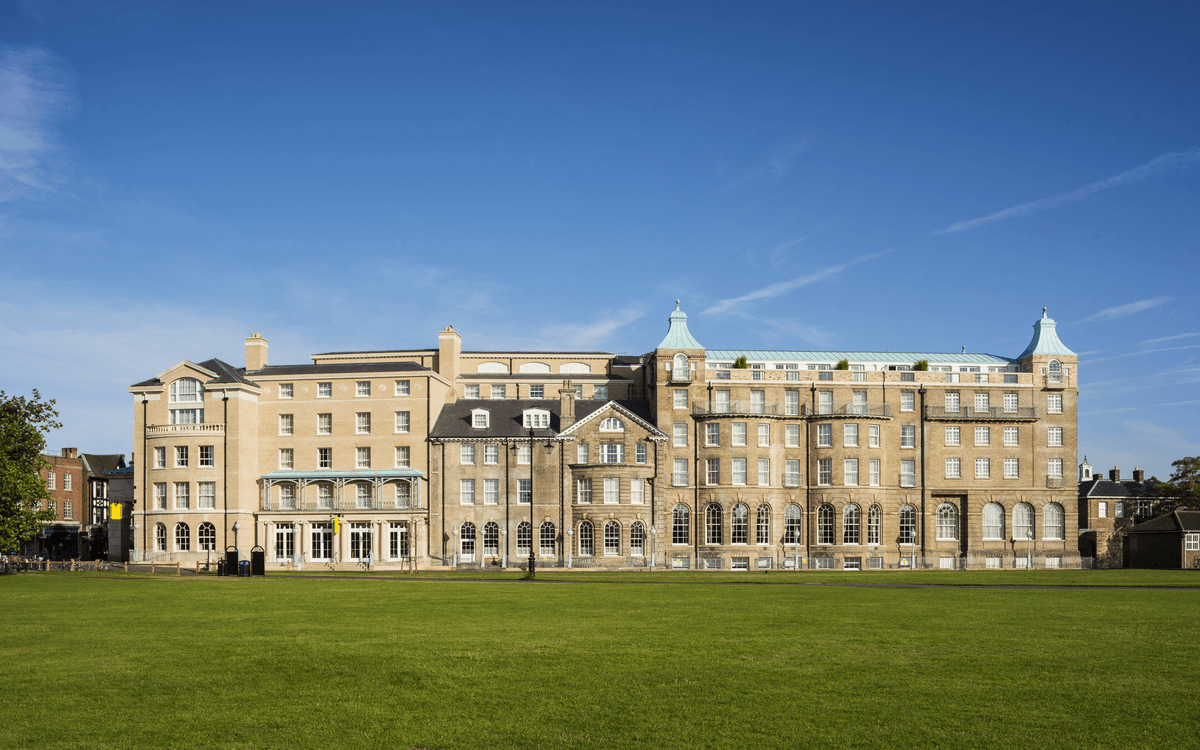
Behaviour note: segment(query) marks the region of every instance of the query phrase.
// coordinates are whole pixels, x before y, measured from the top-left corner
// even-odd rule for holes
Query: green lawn
[[[1200,591],[1113,589],[1105,585],[1192,585],[1194,576],[1134,571],[981,573],[979,582],[1060,584],[1080,575],[1105,584],[1084,589],[899,588],[706,584],[726,580],[760,583],[799,582],[938,583],[938,577],[967,578],[971,573],[888,574],[575,574],[547,571],[538,578],[611,582],[607,585],[422,580],[300,577],[253,579],[73,573],[0,576],[0,747],[317,747],[458,748],[569,747],[1195,747],[1200,729]],[[701,582],[697,585],[624,585],[621,580]]]

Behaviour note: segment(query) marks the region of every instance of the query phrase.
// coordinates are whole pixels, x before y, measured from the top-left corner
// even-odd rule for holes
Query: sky
[[[63,427],[48,436],[48,447],[130,455],[134,447],[132,397],[124,389],[183,360],[221,359],[244,366],[244,338],[255,331],[269,338],[271,363],[305,363],[313,352],[436,346],[436,331],[453,324],[467,349],[558,349],[645,353],[662,339],[677,298],[697,339],[708,348],[1021,353],[1045,305],[1063,342],[1080,355],[1079,448],[1097,468],[1142,469],[1165,480],[1177,458],[1200,454],[1200,307],[1194,294],[1200,270],[1200,6],[1195,3],[706,3],[306,3],[0,0],[0,390],[56,399]]]

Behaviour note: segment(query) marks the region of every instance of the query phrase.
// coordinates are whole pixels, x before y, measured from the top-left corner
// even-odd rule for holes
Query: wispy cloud
[[[32,189],[45,189],[58,181],[50,159],[59,149],[54,128],[55,121],[75,107],[75,99],[71,78],[66,65],[51,53],[43,49],[28,47],[0,46],[0,201],[13,199]]]
[[[1082,362],[1082,364],[1091,364],[1125,358],[1141,356],[1154,353],[1200,348],[1200,344],[1195,345],[1190,345],[1149,349],[1106,357],[1093,359]]]
[[[983,225],[1010,218],[1040,212],[1066,203],[1080,200],[1102,191],[1119,186],[1128,182],[1145,179],[1155,172],[1167,167],[1178,165],[1187,165],[1200,161],[1200,148],[1194,148],[1183,151],[1166,153],[1128,171],[1055,196],[1019,204],[988,215],[958,222],[938,230],[933,234],[945,234],[971,230]]]
[[[1106,308],[1076,322],[1075,324],[1106,321],[1134,314],[1169,302],[1174,298],[1167,296],[1162,296],[1141,300],[1123,305]]]
[[[1200,451],[1200,445],[1189,439],[1177,431],[1157,424],[1137,421],[1126,421],[1121,424],[1137,436],[1138,440],[1155,444],[1164,450],[1169,451],[1168,455],[1194,455]]]
[[[740,304],[756,300],[772,298],[833,276],[853,266],[885,256],[894,251],[888,250],[860,257],[847,262],[825,268],[810,274],[785,281],[777,282],[735,298],[724,299],[711,307],[703,311],[703,314],[723,313]]]
[[[1193,337],[1200,336],[1200,332],[1192,332],[1146,340],[1141,342],[1142,345],[1147,345],[1159,343]]]
[[[772,152],[763,162],[745,174],[724,185],[726,189],[740,186],[755,180],[766,177],[781,177],[790,172],[799,156],[807,150],[811,142],[811,138],[805,138],[786,144]]]
[[[617,312],[609,311],[600,313],[597,317],[589,321],[551,326],[542,329],[537,340],[539,348],[552,349],[584,350],[597,348],[609,342],[617,330],[645,316],[645,310],[638,308],[628,308]]]

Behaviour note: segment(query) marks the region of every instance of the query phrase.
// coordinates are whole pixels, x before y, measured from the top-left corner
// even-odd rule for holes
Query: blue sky
[[[256,330],[269,338],[273,363],[297,363],[322,350],[436,346],[436,330],[454,324],[468,348],[567,348],[642,353],[657,345],[677,297],[697,338],[710,348],[978,351],[1013,357],[1022,351],[1045,304],[1065,343],[1081,354],[1080,449],[1099,467],[1143,468],[1165,479],[1173,459],[1200,453],[1200,308],[1194,296],[1200,263],[1200,7],[1193,3],[400,3],[42,2],[0,2],[0,389],[57,398],[64,424],[48,444],[130,454],[134,444],[128,386],[182,359],[244,362],[243,338]]]

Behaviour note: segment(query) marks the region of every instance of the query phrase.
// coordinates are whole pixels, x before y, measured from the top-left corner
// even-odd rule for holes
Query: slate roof
[[[258,385],[245,377],[245,369],[236,367],[219,359],[213,358],[199,364],[200,366],[217,373],[217,377],[209,381],[209,383],[240,383],[254,386]]]
[[[123,454],[79,454],[83,460],[85,468],[88,474],[95,476],[100,476],[107,473],[113,472],[126,466]]]
[[[1182,510],[1177,510],[1170,514],[1158,517],[1129,528],[1126,533],[1166,533],[1183,531],[1192,532],[1200,531],[1200,511]]]
[[[449,438],[515,438],[528,437],[528,430],[522,426],[523,410],[532,408],[544,409],[550,412],[550,429],[535,429],[535,437],[556,437],[561,430],[560,415],[560,399],[460,399],[454,403],[444,407],[430,432],[430,439]],[[640,418],[653,423],[648,402],[641,400],[614,400]],[[581,420],[606,405],[609,400],[588,400],[575,401],[576,421]],[[487,409],[490,414],[488,428],[471,428],[471,413],[473,409]]]
[[[1090,498],[1136,498],[1159,497],[1152,482],[1139,482],[1131,480],[1115,481],[1097,478],[1089,481],[1079,483],[1079,496]]]
[[[403,372],[432,372],[431,369],[409,361],[394,361],[390,362],[356,363],[328,363],[289,365],[270,365],[247,373],[256,377],[274,377],[304,375],[317,375],[326,374],[331,375],[386,372],[386,373]]]

